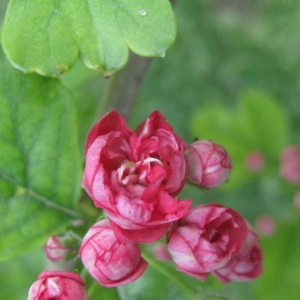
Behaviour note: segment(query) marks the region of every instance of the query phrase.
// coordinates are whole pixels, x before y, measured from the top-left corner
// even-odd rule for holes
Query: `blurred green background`
[[[175,10],[178,22],[178,33],[177,40],[164,59],[160,58],[154,59],[144,81],[132,115],[128,121],[133,128],[152,111],[158,109],[164,114],[180,136],[190,143],[196,138],[211,139],[222,144],[231,153],[234,167],[232,178],[224,187],[206,193],[193,187],[184,188],[181,198],[192,198],[197,203],[218,202],[237,210],[255,226],[255,221],[259,216],[267,214],[275,219],[276,231],[270,236],[261,237],[264,254],[264,272],[261,277],[250,282],[242,283],[238,282],[222,285],[211,279],[212,288],[233,300],[257,300],[282,299],[297,300],[300,296],[300,213],[293,204],[293,197],[299,186],[291,185],[283,181],[279,175],[279,153],[287,144],[300,144],[300,2],[296,0],[243,0],[178,0]],[[63,84],[70,88],[76,100],[82,148],[88,129],[97,118],[98,104],[106,83],[102,74],[87,69],[79,62],[72,70],[61,77]],[[40,272],[44,259],[42,251],[37,250],[14,260],[0,263],[0,299],[24,299],[28,288]],[[267,164],[261,173],[253,174],[246,169],[244,163],[245,156],[252,150],[264,151]],[[7,1],[0,0],[1,19],[3,17]],[[245,106],[245,101],[257,104]],[[259,124],[252,127],[248,124]]]

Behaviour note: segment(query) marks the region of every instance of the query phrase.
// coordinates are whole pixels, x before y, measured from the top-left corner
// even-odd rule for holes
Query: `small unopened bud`
[[[191,144],[189,148],[185,152],[187,159],[188,165],[188,169],[189,180],[194,183],[204,188],[210,189],[218,186],[222,184],[227,181],[231,172],[232,168],[230,156],[222,146],[214,143],[208,140],[200,140]]]
[[[251,151],[247,156],[245,160],[246,166],[246,167],[249,171],[254,173],[258,173],[263,170],[263,169],[265,165],[265,157],[263,153],[259,151]]]
[[[300,210],[300,191],[297,191],[295,195],[294,196],[294,200],[293,198],[294,202],[294,206],[299,210]]]
[[[78,250],[80,246],[80,242],[81,242],[80,238],[76,236],[73,232],[69,231],[68,231],[63,234],[59,235],[54,235],[50,236],[46,242],[45,247],[44,247],[46,255],[48,259],[55,262],[64,261],[70,260],[78,255]]]
[[[258,232],[261,236],[269,236],[273,235],[276,229],[276,226],[274,220],[271,216],[267,215],[261,215],[256,219],[255,224],[256,227]]]
[[[285,148],[282,152],[280,158],[280,173],[283,179],[284,179],[288,182],[294,184],[296,184],[300,183],[300,148],[292,145]]]

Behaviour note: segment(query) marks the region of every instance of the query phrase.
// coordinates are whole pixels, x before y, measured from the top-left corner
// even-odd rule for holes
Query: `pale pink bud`
[[[261,275],[262,271],[262,251],[260,246],[258,242],[258,238],[256,234],[249,228],[247,239],[244,246],[239,253],[233,256],[227,264],[223,267],[214,271],[212,274],[222,282],[227,283],[232,280],[239,281],[245,281],[253,279]]]
[[[46,242],[44,249],[47,257],[50,260],[56,262],[62,261],[66,261],[75,257],[78,256],[78,250],[81,242],[80,238],[75,235],[72,231],[68,231],[62,234],[50,236]]]
[[[295,184],[296,184],[300,183],[300,148],[296,146],[292,145],[287,147],[282,151],[280,158],[280,173],[283,179],[284,179],[288,182]]]
[[[258,232],[261,236],[269,236],[273,235],[276,229],[276,226],[274,220],[271,216],[267,215],[261,215],[256,219],[255,224],[256,228]]]
[[[295,195],[294,194],[294,198],[293,201],[294,199],[294,204],[297,209],[300,210],[300,191],[297,191]]]
[[[38,280],[33,283],[29,290],[28,300],[72,300],[87,300],[89,299],[84,288],[84,283],[82,279],[78,274],[64,271],[44,271],[39,275]]]
[[[47,241],[45,245],[45,251],[47,258],[51,260],[52,261],[64,261],[67,254],[70,250],[70,248],[68,247],[63,246],[60,241],[60,238],[55,236],[50,236]]]
[[[298,159],[300,156],[300,147],[296,145],[290,145],[286,147],[285,147],[282,151],[280,155],[280,160],[283,161]]]
[[[254,173],[258,173],[263,170],[263,169],[265,165],[265,157],[263,153],[259,151],[251,151],[247,156],[245,161],[246,165],[246,167],[249,171]]]
[[[83,239],[79,253],[81,257],[82,262],[92,277],[101,285],[107,287],[114,287],[130,283],[140,277],[145,270],[148,264],[141,256],[141,250],[138,244],[119,237],[115,234],[108,219],[105,219],[98,222],[91,227]]]
[[[244,246],[245,241],[248,234],[248,228],[244,219],[235,211],[218,204],[212,203],[212,204],[196,206],[190,212],[190,213],[175,224],[169,233],[167,241],[168,249],[174,262],[178,269],[185,273],[198,279],[203,280],[207,277],[209,273],[226,265],[233,255],[237,254]]]
[[[185,152],[187,159],[188,165],[189,171],[188,169],[189,180],[198,185],[205,188],[210,189],[218,186],[222,184],[227,181],[231,172],[232,168],[231,161],[230,157],[224,148],[220,145],[216,144],[211,141],[207,140],[200,140],[191,144],[189,148]]]

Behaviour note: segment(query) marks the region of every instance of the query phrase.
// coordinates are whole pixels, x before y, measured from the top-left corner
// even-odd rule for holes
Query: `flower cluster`
[[[178,136],[159,111],[155,111],[134,130],[129,129],[124,118],[115,110],[104,116],[98,123],[93,126],[88,135],[85,149],[86,163],[82,183],[83,187],[93,201],[95,206],[102,209],[108,217],[99,221],[90,228],[82,240],[79,253],[83,264],[91,276],[102,286],[113,287],[129,283],[140,277],[149,265],[143,257],[139,243],[151,244],[166,236],[166,245],[160,244],[159,259],[171,259],[179,270],[202,281],[211,273],[222,282],[233,280],[248,280],[259,276],[262,270],[261,263],[262,255],[257,236],[246,221],[235,211],[218,204],[201,205],[191,208],[192,199],[180,200],[178,195],[188,181],[204,189],[212,189],[226,182],[232,169],[230,157],[223,147],[207,140],[199,140],[189,145]],[[61,274],[46,273],[40,276],[31,289],[29,299],[41,299],[37,297],[46,291],[49,284],[49,293],[43,299],[50,299],[54,295],[55,299],[67,299],[60,293],[67,284],[80,299],[87,299],[83,289],[83,281],[75,274],[65,272]],[[65,237],[58,236],[49,238],[45,248],[48,257],[53,260],[60,260],[65,258],[72,247]]]
[[[245,220],[235,211],[217,204],[203,205],[191,208],[192,199],[179,200],[177,196],[188,180],[205,189],[215,188],[227,181],[232,168],[229,155],[222,146],[206,140],[199,140],[189,145],[178,136],[159,111],[154,112],[134,130],[129,129],[124,118],[118,112],[114,111],[105,115],[89,132],[85,149],[86,161],[82,185],[97,207],[104,210],[108,218],[100,221],[90,228],[83,240],[79,253],[84,264],[89,272],[101,285],[109,287],[128,283],[138,278],[147,267],[147,262],[142,258],[139,243],[154,243],[166,235],[168,252],[178,269],[203,281],[211,273],[223,282],[252,279],[261,273],[261,250],[257,241],[257,237]]]

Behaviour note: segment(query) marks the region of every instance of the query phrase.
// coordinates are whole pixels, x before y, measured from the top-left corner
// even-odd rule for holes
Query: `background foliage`
[[[221,285],[209,277],[206,285],[233,300],[298,299],[300,282],[300,264],[297,256],[300,251],[300,221],[299,212],[293,207],[293,196],[299,187],[287,184],[279,176],[278,169],[279,165],[278,156],[281,148],[290,143],[300,144],[300,108],[299,101],[300,79],[300,40],[299,31],[300,2],[295,0],[286,1],[278,0],[249,1],[219,0],[179,0],[175,9],[178,25],[178,34],[174,45],[167,53],[167,57],[154,59],[145,79],[132,115],[129,121],[133,128],[152,111],[159,108],[182,137],[191,142],[195,136],[201,138],[222,139],[225,148],[239,150],[232,154],[235,167],[232,178],[225,187],[205,193],[191,187],[185,189],[180,197],[191,197],[199,203],[212,202],[216,201],[236,209],[253,224],[257,217],[265,213],[274,217],[276,224],[276,231],[273,236],[261,238],[264,252],[264,274],[252,282]],[[79,61],[70,71],[60,77],[61,82],[73,95],[77,112],[77,124],[79,131],[79,149],[82,151],[86,134],[90,126],[98,117],[98,102],[107,83],[102,74],[85,68]],[[17,258],[0,263],[0,299],[10,299],[13,292],[15,300],[24,299],[28,288],[41,270],[44,258],[41,251],[35,250]],[[248,173],[243,164],[244,157],[249,150],[263,150],[267,158],[266,167],[262,173],[255,175]],[[117,297],[123,300],[128,290],[119,291]],[[247,98],[258,105],[251,107],[245,105]],[[2,16],[7,1],[0,1]],[[263,129],[250,127],[250,123],[259,124]],[[155,287],[163,294],[166,285]],[[210,114],[218,114],[218,118],[211,119]],[[228,131],[220,136],[220,128]],[[156,284],[151,281],[151,288]]]

